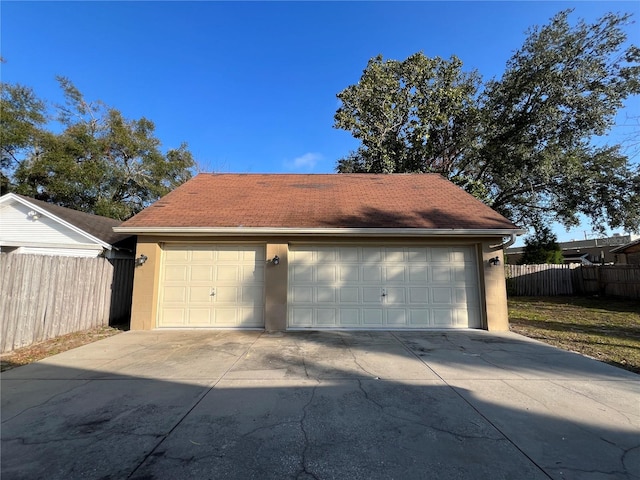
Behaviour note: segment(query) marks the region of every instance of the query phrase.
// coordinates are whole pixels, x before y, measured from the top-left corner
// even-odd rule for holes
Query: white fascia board
[[[2,196],[1,203],[9,202],[8,200],[16,201],[41,214],[55,221],[88,239],[93,242],[108,250],[112,249],[111,245],[105,242],[83,230],[51,213],[47,210],[37,206],[11,193]]]
[[[491,237],[523,234],[527,231],[520,229],[429,229],[407,228],[281,228],[259,227],[216,228],[202,227],[113,227],[114,232],[141,235],[201,236],[263,236],[270,235],[285,236],[289,235],[338,236],[371,236],[414,237],[437,236],[472,236]]]

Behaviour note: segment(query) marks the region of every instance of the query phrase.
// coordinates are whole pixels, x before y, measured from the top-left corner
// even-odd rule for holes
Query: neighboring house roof
[[[438,174],[308,174],[199,174],[121,225],[115,231],[133,233],[180,233],[268,232],[289,231],[315,233],[322,231],[344,232],[345,230],[366,232],[381,231],[462,234],[499,234],[522,233],[513,223]]]
[[[611,253],[626,253],[628,249],[629,250],[636,251],[640,251],[640,250],[637,249],[640,248],[640,239],[636,240],[617,247],[610,250]],[[637,248],[631,248],[633,247],[639,247]]]
[[[130,234],[117,233],[113,231],[113,227],[120,225],[121,221],[79,211],[45,202],[14,193],[10,193],[0,197],[0,204],[14,202],[18,202],[39,213],[47,216],[83,235],[89,240],[99,244],[105,248],[109,249],[115,244],[131,237]]]

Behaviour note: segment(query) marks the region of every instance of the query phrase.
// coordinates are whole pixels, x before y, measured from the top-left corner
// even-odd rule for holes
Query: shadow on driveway
[[[640,470],[640,421],[638,376],[513,334],[494,334],[478,331],[450,332],[365,332],[297,333],[158,331],[128,332],[2,374],[2,479],[175,479],[179,478],[242,479],[422,479],[426,478],[501,479],[638,478]]]

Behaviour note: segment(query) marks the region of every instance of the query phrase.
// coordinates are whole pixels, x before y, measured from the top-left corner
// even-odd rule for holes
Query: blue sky
[[[147,117],[156,123],[156,133],[166,150],[186,141],[203,171],[254,173],[333,173],[336,160],[358,146],[349,133],[332,128],[338,92],[358,80],[369,58],[381,53],[385,58],[402,59],[418,51],[445,58],[457,54],[468,70],[477,69],[484,79],[501,76],[508,58],[523,44],[528,26],[546,24],[551,16],[564,8],[575,7],[574,17],[592,21],[608,11],[631,12],[640,22],[640,2],[179,2],[1,2],[2,81],[31,86],[39,96],[54,103],[62,100],[55,76],[60,74],[71,79],[89,101],[98,99],[121,110],[127,118]],[[631,132],[622,114],[612,136],[618,139]],[[588,224],[569,233],[556,229],[561,240],[584,236]],[[640,100],[636,98],[627,105],[627,112],[640,113]],[[640,29],[634,29],[631,40],[640,45]]]

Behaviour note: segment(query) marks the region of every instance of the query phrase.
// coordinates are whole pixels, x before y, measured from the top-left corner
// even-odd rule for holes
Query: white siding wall
[[[71,230],[46,216],[41,216],[37,221],[28,217],[29,208],[21,204],[14,203],[0,207],[0,241],[5,245],[26,245],[33,246],[40,245],[44,246],[54,244],[61,245],[88,245],[89,241],[85,236]]]

